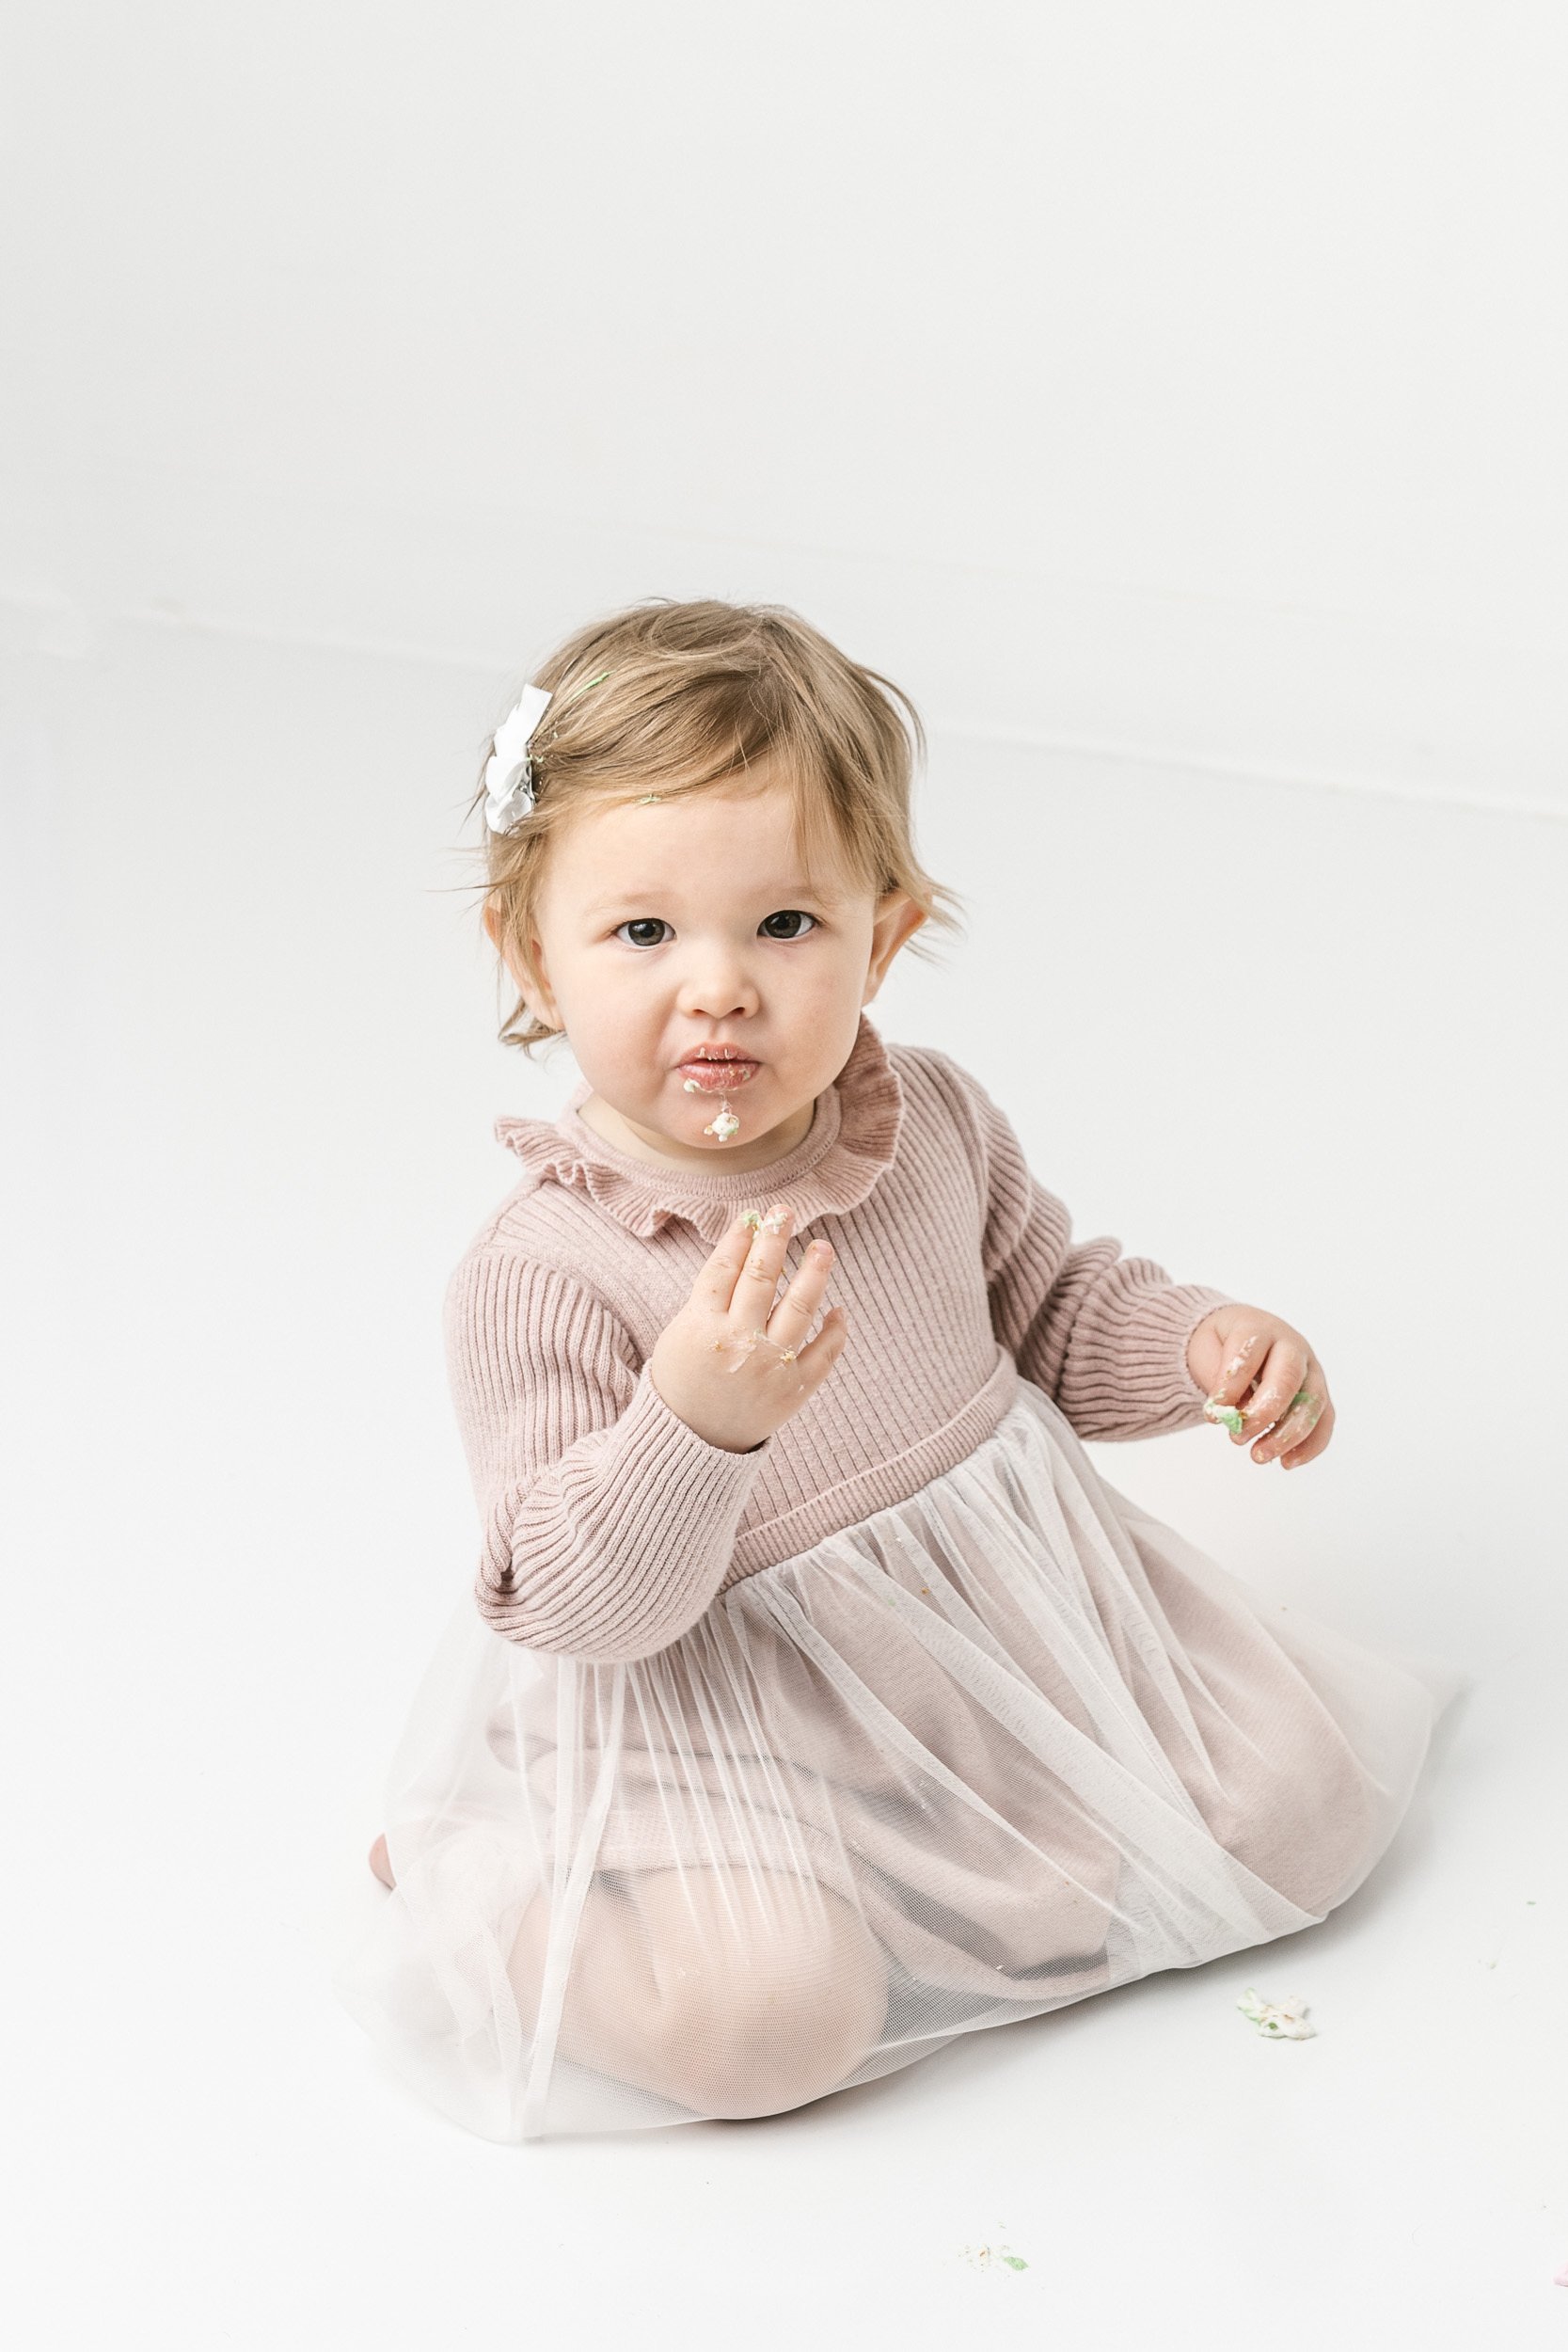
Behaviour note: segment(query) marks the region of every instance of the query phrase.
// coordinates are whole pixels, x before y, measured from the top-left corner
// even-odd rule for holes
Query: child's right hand
[[[817,1334],[805,1345],[805,1336],[820,1304],[834,1251],[827,1241],[813,1241],[784,1295],[774,1303],[791,1223],[788,1207],[774,1202],[756,1231],[739,1215],[700,1271],[688,1302],[661,1332],[647,1363],[654,1386],[670,1408],[708,1442],[735,1452],[749,1451],[771,1435],[821,1385],[840,1354],[847,1335],[846,1311],[836,1305],[827,1311]],[[767,1336],[752,1341],[759,1327]]]

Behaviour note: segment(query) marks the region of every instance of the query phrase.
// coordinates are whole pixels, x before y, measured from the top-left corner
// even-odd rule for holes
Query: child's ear
[[[899,949],[927,918],[926,913],[904,891],[896,890],[886,893],[879,899],[873,926],[872,950],[868,973],[867,1003],[879,987]]]
[[[525,962],[514,967],[514,973],[520,993],[535,1019],[555,1030],[563,1029],[564,1025],[545,970],[542,951],[537,941],[533,943],[534,961],[532,968]]]
[[[542,1017],[533,1000],[533,979],[523,970],[500,923],[500,910],[487,905],[484,909],[484,930],[489,932],[489,942],[510,975],[510,979],[536,1021]]]
[[[531,941],[531,961],[525,964],[519,981],[519,989],[526,996],[535,1016],[553,1029],[563,1030],[565,1025],[549,981],[542,940],[535,934]]]

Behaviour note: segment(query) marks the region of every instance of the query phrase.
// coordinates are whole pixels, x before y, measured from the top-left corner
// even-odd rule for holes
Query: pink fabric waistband
[[[893,1456],[826,1489],[794,1509],[741,1532],[720,1590],[724,1591],[744,1577],[808,1549],[827,1536],[913,1494],[935,1478],[955,1468],[995,1430],[1017,1395],[1021,1377],[1012,1355],[999,1345],[997,1361],[990,1377],[953,1418]]]

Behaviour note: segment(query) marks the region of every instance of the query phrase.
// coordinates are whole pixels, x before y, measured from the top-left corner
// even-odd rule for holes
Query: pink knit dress
[[[385,1823],[397,1886],[336,1971],[337,1992],[407,2078],[463,2126],[498,2141],[680,2122],[735,2109],[659,2090],[657,2067],[588,2063],[562,2030],[612,1898],[643,1927],[651,1981],[689,1977],[694,1947],[636,1905],[641,1873],[674,1872],[693,1921],[715,1915],[715,1890],[737,1883],[849,1912],[887,1986],[879,2030],[834,2088],[873,2079],[974,2029],[1034,2015],[1158,1969],[1192,1966],[1316,1922],[1362,1883],[1406,1811],[1435,1717],[1463,1679],[1437,1662],[1374,1654],[1299,1613],[1279,1611],[1107,1484],[1081,1443],[1199,1426],[1203,1395],[1184,1360],[1189,1332],[1227,1294],[1169,1278],[1108,1237],[1072,1243],[1066,1208],[1033,1178],[1012,1129],[980,1084],[940,1050],[885,1043],[863,1013],[853,1052],[796,1151],[761,1171],[670,1172],[616,1151],[578,1117],[581,1084],[558,1120],[499,1119],[521,1180],[462,1255],[445,1302],[450,1377],[482,1522],[480,1562],[418,1691],[387,1782]],[[826,1382],[766,1443],[742,1454],[709,1444],[665,1406],[645,1367],[657,1338],[739,1209],[779,1199],[796,1212],[784,1279],[816,1233],[835,1245],[829,1294],[848,1309],[847,1344]],[[532,1916],[531,1971],[515,1959],[525,1913]]]

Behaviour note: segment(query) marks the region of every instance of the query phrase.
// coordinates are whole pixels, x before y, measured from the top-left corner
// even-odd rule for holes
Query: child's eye
[[[816,926],[818,918],[801,910],[785,910],[770,914],[760,927],[768,937],[786,941],[810,935],[801,930],[780,932],[768,927],[780,923]],[[619,938],[628,933],[635,934],[670,929],[662,918],[631,918],[618,927],[614,935]],[[663,941],[643,936],[627,937],[625,944],[639,947],[661,945]]]
[[[626,932],[634,932],[669,928],[661,918],[633,918],[618,926],[614,935],[619,938]],[[635,946],[657,946],[663,942],[643,938],[634,938],[626,943]]]

